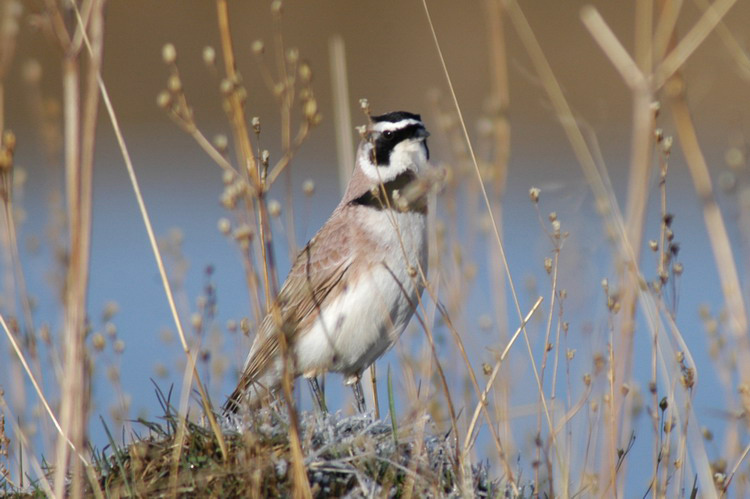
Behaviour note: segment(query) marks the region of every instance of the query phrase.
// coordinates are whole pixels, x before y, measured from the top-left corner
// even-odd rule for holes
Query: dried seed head
[[[171,43],[166,43],[162,48],[162,57],[163,61],[167,64],[174,64],[176,61],[176,50],[175,46]]]
[[[658,250],[658,242],[655,240],[651,240],[647,243],[649,244],[649,248],[654,252]]]
[[[736,147],[730,147],[725,153],[724,159],[727,165],[731,168],[736,170],[742,168],[745,163],[745,155],[742,150]]]
[[[92,337],[92,345],[95,351],[101,352],[104,348],[106,344],[106,342],[104,336],[100,333],[95,333]]]
[[[552,267],[552,262],[553,264],[552,258],[548,257],[544,259],[544,265],[545,271],[549,274],[551,273]]]
[[[717,487],[722,488],[724,487],[724,484],[727,478],[726,474],[720,472],[716,472],[713,477],[716,485]]]
[[[674,274],[678,276],[683,274],[684,268],[682,264],[678,262],[673,265],[673,270]]]
[[[309,179],[305,180],[302,186],[303,193],[307,196],[311,196],[314,194],[315,190],[315,184],[313,180]]]
[[[659,101],[653,101],[650,105],[651,112],[652,112],[655,118],[658,117],[659,113],[660,113],[661,105]]]
[[[659,407],[661,411],[665,411],[668,407],[669,404],[668,403],[667,397],[663,397],[660,401],[659,403]]]
[[[276,15],[280,15],[282,13],[283,9],[283,5],[281,0],[274,0],[271,4],[271,10],[272,14]]]
[[[242,331],[245,336],[249,335],[250,331],[250,322],[248,318],[242,318],[240,322],[240,330]]]
[[[215,49],[211,46],[207,46],[203,48],[202,55],[203,60],[206,65],[211,67],[215,65],[216,59],[216,54]]]
[[[299,74],[300,78],[303,83],[307,83],[311,82],[312,78],[312,71],[310,66],[306,63],[302,63],[299,68]]]
[[[234,89],[234,85],[230,79],[224,78],[220,83],[220,92],[226,97],[227,97],[231,94]]]
[[[663,139],[664,138],[663,129],[660,128],[656,128],[654,131],[655,140],[660,143]]]
[[[162,109],[166,110],[170,108],[172,104],[172,95],[167,91],[165,90],[160,92],[157,96],[156,102],[158,107]]]
[[[251,47],[252,52],[257,56],[263,54],[265,48],[264,43],[262,40],[256,40],[252,42]]]
[[[417,269],[413,266],[409,265],[411,266],[408,266],[407,271],[408,274],[411,278],[415,278],[417,275]]]
[[[230,220],[224,217],[223,217],[219,219],[218,224],[218,228],[220,232],[221,233],[226,236],[228,236],[231,232],[231,224]]]
[[[485,363],[483,363],[482,366],[483,372],[485,376],[489,376],[492,372],[492,368],[489,364]]]
[[[167,88],[171,93],[176,94],[180,93],[183,89],[180,77],[176,74],[171,74],[167,81]]]
[[[253,235],[253,231],[251,227],[245,224],[244,224],[234,229],[233,238],[239,242],[248,241],[252,239]]]
[[[548,216],[550,222],[554,222],[557,221],[557,213],[555,212],[550,212],[550,213]]]
[[[259,117],[256,116],[251,119],[251,124],[256,135],[260,134],[261,130],[261,122]]]
[[[263,150],[261,153],[261,158],[260,158],[263,165],[267,167],[269,163],[270,156],[270,152],[267,150]]]
[[[298,62],[299,58],[299,50],[296,48],[290,48],[287,52],[286,57],[287,61],[291,64],[295,64]]]
[[[665,136],[661,143],[662,145],[662,150],[664,154],[670,154],[671,152],[672,147],[673,143],[673,137],[671,136]]]
[[[364,98],[360,98],[359,103],[360,107],[364,113],[369,117],[371,113],[370,106],[368,99]]]
[[[117,335],[117,329],[116,325],[112,322],[106,322],[104,326],[104,331],[105,333],[108,337],[113,338]]]
[[[212,143],[213,142],[214,147],[222,154],[225,154],[227,150],[228,146],[228,139],[226,135],[222,134],[218,134],[214,136]]]
[[[529,189],[529,196],[532,202],[536,203],[539,201],[540,193],[541,192],[539,188],[533,187]]]
[[[198,313],[193,313],[190,318],[191,326],[196,330],[197,330],[201,329],[203,324],[203,320],[202,316]]]
[[[124,352],[125,348],[125,344],[124,340],[120,339],[118,339],[114,342],[113,349],[116,354],[121,354]]]
[[[111,320],[119,311],[119,307],[116,301],[109,301],[104,305],[104,310],[102,314],[102,320],[107,321]]]
[[[241,86],[236,86],[236,95],[239,100],[243,103],[246,101],[247,97],[247,91],[245,87],[240,85]]]
[[[268,206],[268,210],[270,215],[275,218],[279,217],[281,213],[281,206],[280,202],[274,199],[273,199],[269,201]]]
[[[309,121],[313,121],[317,113],[318,108],[317,103],[315,99],[310,99],[305,102],[304,106],[303,111],[305,118]]]

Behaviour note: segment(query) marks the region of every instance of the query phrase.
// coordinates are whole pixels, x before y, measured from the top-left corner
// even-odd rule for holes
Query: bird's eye
[[[387,139],[392,139],[394,135],[394,132],[390,130],[387,130],[383,132],[383,136]]]

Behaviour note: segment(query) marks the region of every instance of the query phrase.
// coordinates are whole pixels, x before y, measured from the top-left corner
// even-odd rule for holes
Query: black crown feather
[[[414,114],[409,112],[403,111],[396,111],[388,113],[377,116],[372,116],[371,120],[376,123],[381,122],[390,122],[395,123],[404,120],[409,119],[421,121],[421,116],[418,114]]]

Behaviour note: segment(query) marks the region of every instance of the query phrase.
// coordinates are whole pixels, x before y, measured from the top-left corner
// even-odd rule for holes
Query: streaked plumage
[[[312,377],[330,371],[343,373],[349,383],[359,380],[361,373],[396,341],[411,317],[422,289],[419,277],[411,269],[426,268],[426,203],[423,196],[398,209],[394,206],[400,195],[426,168],[429,155],[426,143],[427,133],[418,115],[402,112],[373,117],[366,129],[357,154],[357,164],[343,198],[329,219],[298,256],[280,292],[273,310],[262,322],[250,351],[237,387],[225,405],[225,411],[235,412],[243,405],[255,406],[269,393],[279,386],[282,376],[281,333],[287,344],[294,363],[294,376]]]

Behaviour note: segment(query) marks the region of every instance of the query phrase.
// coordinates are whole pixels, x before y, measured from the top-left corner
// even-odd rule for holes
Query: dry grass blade
[[[464,454],[467,454],[473,446],[476,440],[476,436],[472,436],[480,414],[483,405],[485,405],[489,394],[500,368],[508,353],[525,326],[531,318],[543,301],[543,297],[540,296],[524,318],[522,323],[517,329],[504,349],[495,365],[477,404],[466,433],[467,437],[465,441]]]
[[[748,444],[737,461],[728,475],[723,486],[722,492],[722,496],[726,494],[731,483],[736,473],[744,460],[750,452],[750,444]]]
[[[75,446],[66,435],[48,403],[44,394],[29,366],[23,353],[9,328],[2,314],[0,314],[0,324],[5,332],[16,354],[28,376],[44,408],[51,420],[61,438],[63,438],[80,459],[84,465],[88,466],[89,462],[83,455],[79,453]]]
[[[51,485],[40,465],[33,453],[28,452],[29,446],[28,439],[23,430],[15,419],[11,417],[10,420],[15,434],[22,447],[27,450],[27,455],[31,456],[31,463],[38,478],[47,497],[55,498],[56,497]],[[5,401],[2,391],[0,391],[0,409],[3,413],[10,414],[10,410]]]
[[[348,183],[354,163],[354,144],[352,130],[353,130],[349,100],[349,89],[347,77],[347,71],[344,40],[340,35],[334,35],[329,42],[329,50],[331,62],[331,75],[333,95],[334,119],[334,125],[336,129],[336,145],[339,173],[339,184],[342,195]]]
[[[586,6],[581,11],[581,18],[584,24],[618,71],[625,82],[632,90],[644,90],[647,86],[647,81],[643,74],[634,60],[633,60],[606,23],[596,8],[592,6]]]
[[[731,8],[735,4],[737,0],[717,0],[706,10],[700,19],[686,35],[682,39],[678,45],[669,53],[655,71],[654,78],[654,88],[659,89],[672,77],[716,27]]]
[[[748,322],[738,271],[726,228],[715,198],[712,184],[707,164],[699,146],[697,137],[684,96],[680,95],[673,103],[673,110],[678,133],[692,177],[696,191],[704,206],[705,225],[708,231],[714,252],[716,264],[719,271],[726,300],[732,315],[732,329],[738,334],[747,330]]]
[[[707,164],[701,150],[689,110],[683,94],[672,101],[672,109],[678,134],[697,194],[702,202],[705,224],[714,255],[715,264],[718,271],[727,308],[729,312],[731,330],[742,347],[738,352],[741,356],[740,364],[744,381],[750,380],[750,366],[747,355],[749,345],[747,340],[748,318],[737,267],[724,220],[715,198],[712,184]]]

